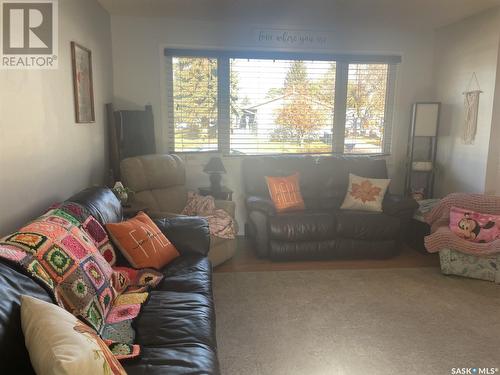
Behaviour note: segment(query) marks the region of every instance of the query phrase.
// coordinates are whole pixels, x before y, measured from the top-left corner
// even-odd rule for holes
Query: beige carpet
[[[437,268],[409,269],[301,271],[232,273],[214,274],[214,287],[217,315],[217,332],[222,375],[264,374],[269,375],[304,375],[327,374],[364,375],[451,374],[454,367],[500,367],[500,287],[492,283],[460,278],[442,276]]]

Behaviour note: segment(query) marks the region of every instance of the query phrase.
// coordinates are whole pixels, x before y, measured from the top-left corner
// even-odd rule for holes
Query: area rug
[[[500,368],[500,287],[490,282],[444,276],[435,268],[415,268],[411,269],[388,269],[220,273],[214,274],[214,289],[216,306],[218,346],[222,374],[255,375],[376,374],[451,374],[456,368]]]

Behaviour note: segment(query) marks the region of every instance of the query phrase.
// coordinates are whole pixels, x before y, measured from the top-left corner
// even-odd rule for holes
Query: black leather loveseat
[[[123,364],[128,374],[219,374],[219,369],[216,346],[215,329],[215,317],[211,283],[211,265],[206,257],[209,247],[209,233],[207,221],[201,218],[181,217],[155,221],[159,227],[175,245],[181,255],[164,269],[165,279],[151,294],[136,322],[136,342],[141,345],[142,354],[139,359],[133,359]],[[0,363],[0,374],[34,374],[25,345],[20,320],[20,295],[25,294],[47,301],[51,301],[49,294],[39,285],[7,264],[0,262],[0,351],[2,359]],[[122,213],[120,203],[109,189],[93,188],[85,190],[69,199],[87,207],[94,216],[103,223],[122,221]]]
[[[349,173],[371,178],[388,178],[385,160],[366,157],[318,156],[265,156],[247,158],[243,162],[242,173],[246,196],[247,220],[246,234],[252,239],[258,256],[279,260],[354,258],[381,258],[393,256],[400,250],[398,244],[402,228],[412,215],[417,205],[415,201],[387,194],[383,203],[383,213],[339,210],[346,194]],[[270,199],[265,176],[286,176],[296,172],[300,173],[301,192],[305,202],[306,210],[297,212],[277,214]]]

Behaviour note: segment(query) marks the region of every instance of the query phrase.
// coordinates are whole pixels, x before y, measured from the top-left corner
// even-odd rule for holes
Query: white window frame
[[[334,123],[332,131],[333,140],[331,153],[338,154],[345,154],[344,142],[346,117],[348,77],[349,64],[388,64],[385,105],[382,152],[362,154],[367,156],[386,155],[391,154],[393,119],[397,68],[402,59],[397,55],[356,55],[305,53],[256,51],[240,51],[189,49],[175,49],[165,48],[164,53],[166,61],[165,65],[166,71],[167,145],[168,151],[174,153],[221,153],[226,156],[251,156],[251,154],[245,155],[234,155],[230,153],[230,110],[229,106],[230,84],[230,58],[267,59],[306,60],[336,61],[335,95],[334,110]],[[173,68],[172,61],[173,57],[186,57],[217,58],[218,98],[218,118],[217,122],[218,144],[218,149],[209,151],[175,151],[175,131],[173,117]]]

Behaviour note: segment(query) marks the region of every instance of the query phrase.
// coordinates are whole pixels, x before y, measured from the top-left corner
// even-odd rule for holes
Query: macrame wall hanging
[[[474,72],[464,93],[465,121],[464,128],[462,136],[462,140],[464,144],[473,144],[474,142],[477,130],[478,111],[479,103],[479,97],[482,92],[480,88],[478,80],[475,72]],[[475,84],[476,88],[473,88],[473,84]]]

